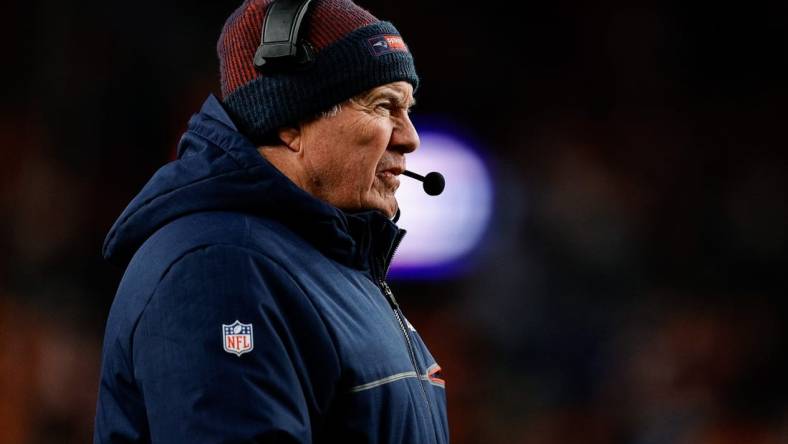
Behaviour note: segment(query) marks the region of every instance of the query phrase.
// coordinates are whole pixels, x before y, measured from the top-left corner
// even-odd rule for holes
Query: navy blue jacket
[[[191,120],[178,148],[178,159],[162,167],[122,213],[105,240],[104,256],[127,266],[107,320],[94,439],[95,443],[306,443],[310,442],[377,443],[448,443],[445,391],[438,365],[401,311],[384,280],[388,264],[404,232],[378,211],[348,214],[305,193],[272,166],[238,130],[213,95]]]

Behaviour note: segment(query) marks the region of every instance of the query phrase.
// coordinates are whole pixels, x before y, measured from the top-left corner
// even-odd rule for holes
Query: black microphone
[[[431,172],[424,176],[405,170],[402,174],[423,182],[423,189],[428,195],[435,196],[441,194],[445,187],[445,179],[439,172]]]

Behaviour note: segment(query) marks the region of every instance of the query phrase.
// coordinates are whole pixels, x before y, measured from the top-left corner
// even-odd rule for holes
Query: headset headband
[[[287,64],[306,65],[314,59],[314,49],[306,42],[299,42],[299,32],[311,0],[274,0],[267,9],[261,33],[261,42],[255,53],[253,62],[256,69],[260,70],[266,65],[276,65]]]

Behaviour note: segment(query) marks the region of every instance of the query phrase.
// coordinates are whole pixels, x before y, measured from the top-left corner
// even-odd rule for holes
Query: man
[[[406,157],[420,142],[408,114],[418,82],[411,55],[395,28],[347,0],[317,0],[308,8],[302,37],[316,53],[313,62],[297,69],[256,70],[252,61],[270,1],[265,0],[248,0],[227,20],[218,44],[222,83],[222,102],[211,96],[191,120],[180,143],[177,160],[161,168],[120,216],[105,241],[104,256],[127,266],[107,321],[94,442],[215,443],[271,442],[448,443],[445,391],[438,364],[405,318],[385,280],[388,265],[404,233],[392,221],[398,211],[395,194]]]

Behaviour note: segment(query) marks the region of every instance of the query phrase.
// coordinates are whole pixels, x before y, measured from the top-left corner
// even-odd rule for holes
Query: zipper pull
[[[396,300],[392,291],[388,285],[384,280],[380,280],[380,286],[388,300],[390,304],[394,310],[398,310],[398,304]]]

